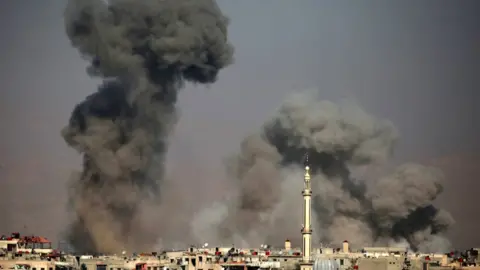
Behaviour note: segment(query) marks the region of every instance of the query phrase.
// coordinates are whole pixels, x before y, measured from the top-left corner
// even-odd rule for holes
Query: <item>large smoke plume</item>
[[[307,154],[312,173],[314,220],[314,239],[317,244],[340,243],[347,238],[356,247],[375,245],[407,245],[414,250],[439,251],[448,248],[449,243],[442,234],[454,222],[449,213],[433,206],[432,202],[442,191],[440,184],[443,175],[436,169],[417,164],[406,164],[398,167],[390,174],[376,178],[381,172],[372,169],[384,165],[392,153],[397,137],[397,131],[390,122],[373,117],[351,103],[336,104],[319,100],[315,94],[308,92],[293,94],[281,107],[276,115],[264,125],[261,131],[245,139],[241,145],[241,152],[228,161],[228,172],[239,192],[227,204],[215,206],[217,213],[224,214],[215,225],[220,228],[219,233],[206,234],[208,226],[202,229],[195,222],[193,229],[197,234],[213,236],[219,242],[259,245],[263,242],[278,245],[286,237],[300,242],[300,234],[302,201],[300,192],[303,185],[303,166]],[[216,211],[210,209],[199,215],[198,223],[202,223],[200,218],[209,212],[210,216]]]
[[[142,228],[141,207],[147,203],[158,202],[164,171],[164,161],[168,143],[168,136],[177,121],[175,105],[178,91],[186,80],[195,83],[212,83],[216,80],[219,70],[231,63],[233,50],[227,41],[227,21],[213,0],[112,0],[108,1],[92,0],[70,0],[65,11],[66,30],[71,43],[91,63],[87,70],[90,75],[104,79],[97,92],[88,97],[73,110],[69,124],[62,132],[65,141],[83,155],[83,171],[74,179],[71,195],[72,206],[76,215],[69,232],[70,240],[78,251],[117,252],[126,249],[139,248],[155,239],[155,235],[148,235]]]

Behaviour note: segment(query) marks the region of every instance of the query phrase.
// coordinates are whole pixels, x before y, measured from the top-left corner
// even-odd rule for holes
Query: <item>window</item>
[[[203,261],[203,256],[199,256],[199,262],[202,263]],[[200,269],[199,268],[199,270],[200,270]]]
[[[343,266],[344,264],[344,260],[342,259],[340,259],[340,265]]]
[[[45,268],[40,268],[41,270],[45,270]]]
[[[51,243],[41,243],[35,248],[46,249],[51,249],[52,247]]]
[[[33,269],[32,267],[32,270],[36,270],[35,266]]]
[[[151,270],[151,267],[147,267],[147,270]]]

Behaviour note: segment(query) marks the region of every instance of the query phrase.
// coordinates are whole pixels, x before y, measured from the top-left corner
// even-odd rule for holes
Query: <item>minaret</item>
[[[303,240],[303,250],[302,248],[303,256],[302,261],[300,264],[300,270],[313,270],[313,263],[310,257],[311,255],[311,238],[312,234],[311,223],[311,195],[312,195],[310,179],[310,169],[308,165],[308,155],[307,157],[307,164],[305,168],[304,179],[304,188],[302,192],[303,198],[303,227],[301,232]]]

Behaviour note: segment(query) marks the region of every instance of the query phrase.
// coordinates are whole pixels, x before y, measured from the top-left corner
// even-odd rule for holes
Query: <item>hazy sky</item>
[[[392,120],[401,132],[401,141],[397,149],[395,162],[411,160],[438,164],[448,172],[447,190],[439,203],[451,211],[458,222],[452,233],[453,242],[459,246],[480,245],[480,236],[466,234],[465,229],[480,227],[475,192],[480,186],[477,182],[480,164],[477,152],[480,148],[478,119],[480,95],[477,90],[480,86],[480,1],[465,1],[381,1],[301,0],[218,1],[222,9],[231,18],[230,38],[236,49],[236,63],[221,72],[219,81],[209,88],[188,86],[181,92],[179,106],[183,115],[173,137],[168,162],[186,178],[177,181],[204,183],[222,183],[218,171],[222,170],[222,159],[237,148],[242,138],[263,123],[290,91],[316,87],[326,99],[336,100],[347,97],[355,100],[369,112]],[[65,190],[70,171],[81,166],[78,155],[67,147],[60,135],[61,128],[65,125],[74,106],[95,89],[96,83],[85,74],[86,63],[70,45],[65,35],[62,15],[65,0],[4,0],[0,3],[1,43],[0,80],[2,84],[0,99],[0,233],[16,230],[45,234],[55,240],[66,221],[66,195],[60,191]],[[208,197],[219,196],[206,187],[202,192]]]

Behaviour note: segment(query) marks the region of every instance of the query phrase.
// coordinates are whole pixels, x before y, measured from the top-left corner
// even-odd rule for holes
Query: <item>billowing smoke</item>
[[[71,43],[91,63],[87,70],[90,75],[104,79],[97,92],[88,97],[73,110],[69,124],[62,132],[65,141],[83,155],[83,171],[76,176],[72,185],[71,202],[76,217],[69,231],[70,240],[78,251],[101,252],[116,252],[126,249],[130,250],[154,243],[156,235],[148,235],[142,228],[141,210],[143,205],[158,201],[164,174],[164,161],[168,143],[168,136],[177,122],[176,105],[178,91],[186,81],[197,83],[214,83],[219,71],[232,62],[233,47],[227,41],[227,21],[213,0],[111,0],[107,1],[93,0],[69,0],[65,13],[66,30]]]
[[[279,246],[285,237],[300,242],[301,211],[302,207],[301,190],[303,186],[303,169],[306,155],[312,171],[312,179],[314,218],[314,242],[318,244],[340,243],[347,238],[356,247],[376,245],[407,245],[414,250],[439,251],[448,248],[449,243],[442,235],[453,222],[450,214],[433,206],[432,202],[443,191],[439,183],[443,176],[437,169],[416,164],[405,164],[395,169],[391,174],[378,178],[373,177],[379,173],[374,169],[383,166],[391,155],[397,138],[397,131],[390,122],[373,117],[351,103],[336,104],[320,100],[313,93],[298,93],[287,99],[274,117],[265,124],[260,132],[245,139],[241,145],[241,152],[228,161],[228,172],[237,187],[238,192],[229,203],[228,215],[218,225],[220,229],[217,241],[231,241],[259,246],[263,241]]]

